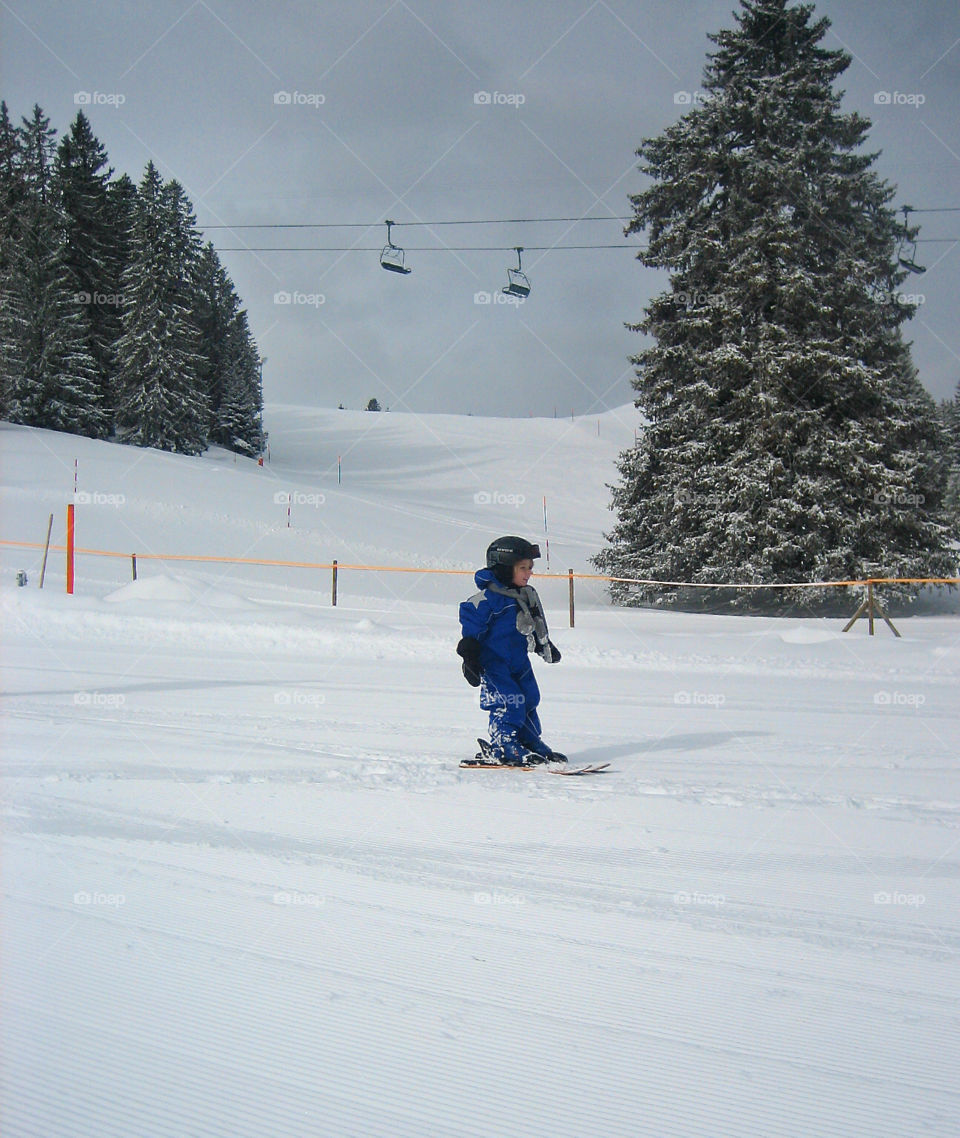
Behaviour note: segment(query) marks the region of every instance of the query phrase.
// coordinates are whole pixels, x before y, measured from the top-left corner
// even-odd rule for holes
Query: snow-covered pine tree
[[[814,6],[778,0],[742,0],[734,28],[709,37],[717,46],[705,69],[706,100],[637,151],[651,185],[631,199],[636,214],[626,232],[648,234],[642,263],[670,271],[670,288],[650,302],[635,329],[654,341],[634,358],[636,405],[648,423],[638,446],[621,454],[612,499],[618,520],[595,564],[611,575],[697,583],[782,583],[890,575],[952,575],[956,568],[939,515],[942,488],[927,463],[935,423],[899,330],[914,309],[896,299],[905,274],[895,256],[904,231],[888,204],[895,192],[871,170],[877,156],[861,152],[870,123],[857,113],[843,114],[834,84],[850,63],[849,55],[820,46],[830,21],[812,19]],[[830,603],[836,591],[785,590],[777,595],[735,594],[733,604]],[[614,598],[629,603],[686,599],[683,591],[613,585]]]
[[[262,405],[260,359],[254,339],[249,329],[246,312],[238,309],[229,326],[224,360],[225,366],[220,404],[218,408],[215,427],[217,440],[230,449],[252,457],[263,453],[266,441],[262,423]]]
[[[15,347],[13,322],[8,319],[11,299],[10,277],[16,233],[15,219],[23,188],[18,169],[18,146],[16,130],[10,118],[7,103],[3,100],[0,104],[0,418],[7,418],[10,412],[13,390],[18,372],[19,354]]]
[[[259,352],[249,329],[247,318],[233,284],[211,243],[207,243],[203,250],[199,267],[198,321],[201,332],[200,355],[202,359],[200,374],[210,407],[210,441],[245,454],[258,455],[263,448],[261,377]]]
[[[126,239],[117,222],[115,206],[110,197],[111,170],[108,166],[106,150],[94,135],[84,112],[79,111],[68,134],[63,137],[57,150],[53,176],[54,194],[65,219],[66,263],[72,276],[75,293],[87,307],[89,334],[88,348],[95,361],[100,404],[111,419],[115,398],[113,383],[115,370],[114,347],[121,333],[120,292],[121,257],[120,248]]]
[[[208,405],[197,378],[199,334],[193,313],[200,246],[190,206],[179,184],[171,182],[165,186],[152,160],[148,165],[138,191],[131,234],[130,261],[122,277],[123,333],[117,344],[118,376],[117,432],[123,442],[193,455],[203,452],[207,444]]]
[[[960,543],[960,381],[958,383],[953,399],[942,403],[942,417],[946,442],[946,458],[948,469],[944,506],[953,539]]]
[[[239,301],[229,284],[229,279],[211,242],[207,242],[202,248],[196,274],[197,290],[195,301],[195,317],[200,335],[198,347],[198,380],[206,395],[210,414],[209,436],[211,442],[221,443],[216,431],[216,423],[223,392],[224,360],[229,323],[239,306]]]
[[[3,343],[2,366],[8,416],[16,422],[102,438],[109,426],[98,395],[96,363],[88,350],[89,330],[84,305],[79,302],[67,262],[64,217],[58,206],[52,178],[55,132],[37,105],[16,131],[15,175],[19,182],[9,223],[11,235],[4,256],[0,334]]]

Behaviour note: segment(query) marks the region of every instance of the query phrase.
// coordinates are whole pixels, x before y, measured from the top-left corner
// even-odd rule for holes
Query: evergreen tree
[[[710,37],[718,47],[705,68],[706,101],[637,151],[652,185],[631,199],[635,213],[627,233],[648,233],[642,263],[670,271],[669,289],[648,304],[643,321],[631,327],[654,338],[634,359],[636,404],[649,423],[638,446],[621,454],[612,502],[619,518],[595,564],[613,575],[671,581],[780,583],[877,576],[953,575],[955,567],[939,517],[943,489],[929,460],[936,449],[935,409],[918,382],[899,328],[914,310],[895,299],[906,274],[895,254],[906,234],[889,205],[895,191],[871,170],[876,157],[860,151],[870,123],[857,114],[843,114],[833,84],[851,63],[848,54],[820,47],[830,21],[812,19],[813,5],[789,6],[787,0],[742,0],[735,27]],[[627,602],[676,600],[680,592],[613,585],[613,596]],[[829,602],[833,591],[785,590],[775,601]],[[738,593],[736,603],[745,607],[756,598]]]
[[[10,232],[2,269],[3,313],[0,322],[6,413],[16,422],[102,438],[107,430],[107,421],[100,403],[96,380],[96,363],[88,350],[89,330],[85,310],[78,300],[67,261],[64,218],[58,206],[52,180],[55,132],[38,105],[16,132],[17,145],[14,160],[16,201],[8,221]]]
[[[87,305],[86,316],[89,328],[88,349],[96,364],[96,378],[101,406],[111,418],[114,403],[113,376],[115,371],[114,346],[120,335],[120,275],[122,267],[118,245],[124,241],[122,229],[118,227],[109,186],[112,171],[107,165],[106,151],[94,135],[85,114],[81,110],[58,147],[54,169],[54,187],[58,203],[64,216],[66,245],[65,260],[71,275],[75,293],[82,303]]]
[[[23,185],[18,166],[19,150],[16,129],[10,119],[7,105],[4,100],[0,105],[0,417],[5,418],[9,415],[15,386],[19,372],[18,354],[15,348],[15,326],[10,309],[12,301],[12,264],[17,234],[16,220],[23,191]]]
[[[203,249],[199,265],[198,320],[201,333],[201,355],[200,378],[210,406],[210,441],[245,454],[259,454],[263,447],[260,357],[239,298],[212,245],[208,243]]]
[[[950,401],[945,401],[942,406],[942,417],[945,440],[945,460],[948,468],[944,507],[948,522],[954,540],[960,542],[960,381],[958,383],[954,398]]]
[[[131,235],[130,262],[122,277],[123,333],[117,345],[118,369],[117,429],[122,441],[189,454],[199,454],[207,445],[208,405],[197,376],[200,335],[192,313],[197,290],[196,275],[200,247],[190,206],[178,182],[164,184],[151,161],[139,186]]]
[[[223,396],[227,334],[230,323],[240,305],[212,243],[208,242],[202,248],[197,267],[197,290],[195,302],[195,315],[200,335],[199,346],[198,381],[207,398],[210,412],[210,438],[212,442],[221,442],[216,430],[216,422]]]
[[[252,457],[262,453],[266,440],[262,425],[262,407],[260,358],[248,325],[246,313],[241,310],[236,313],[228,328],[222,393],[215,426],[216,440],[232,450]]]

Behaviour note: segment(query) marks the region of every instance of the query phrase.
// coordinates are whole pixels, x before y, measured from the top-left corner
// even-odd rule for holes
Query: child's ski
[[[462,769],[485,769],[523,771],[543,770],[547,773],[566,776],[576,776],[596,774],[601,773],[609,767],[610,763],[596,764],[590,764],[582,767],[570,769],[562,766],[553,766],[545,763],[527,764],[506,764],[489,761],[479,755],[471,760],[465,759],[459,764]]]
[[[498,761],[493,752],[492,746],[486,739],[478,738],[480,750],[473,760],[465,759],[460,764],[461,768],[468,769],[480,768],[485,769],[533,770],[541,768],[550,773],[568,776],[588,775],[602,772],[609,767],[610,763],[596,764],[589,764],[579,768],[568,769],[557,764],[566,762],[566,756],[559,757],[553,764],[549,759],[540,758],[520,764],[508,764]]]

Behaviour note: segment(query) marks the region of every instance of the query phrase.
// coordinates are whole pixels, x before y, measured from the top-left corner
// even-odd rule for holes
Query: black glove
[[[548,645],[551,652],[550,662],[558,662],[563,658],[559,650],[553,643],[554,642],[548,640]]]
[[[464,677],[472,687],[478,687],[481,683],[482,673],[480,665],[481,646],[479,641],[472,637],[463,637],[457,645],[456,652],[463,659],[462,670]]]

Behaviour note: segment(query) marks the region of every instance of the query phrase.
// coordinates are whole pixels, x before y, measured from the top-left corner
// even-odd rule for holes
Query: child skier
[[[543,741],[537,709],[541,697],[528,654],[533,650],[551,664],[560,661],[560,653],[550,640],[542,607],[535,589],[529,585],[534,560],[540,556],[539,546],[514,535],[496,539],[486,550],[486,567],[477,571],[474,578],[480,592],[460,604],[459,615],[463,635],[456,650],[463,661],[462,671],[469,684],[480,689],[480,708],[489,712],[489,732],[495,758],[506,765],[521,765],[536,762],[566,762],[565,756],[551,750]]]

